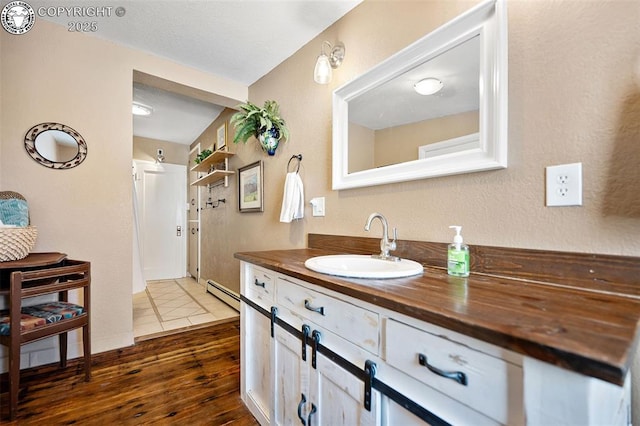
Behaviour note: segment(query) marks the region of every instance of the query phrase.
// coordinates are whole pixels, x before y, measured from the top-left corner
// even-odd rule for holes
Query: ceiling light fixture
[[[421,80],[414,84],[414,89],[418,94],[423,95],[432,95],[440,91],[444,86],[441,80],[436,78],[430,77]]]
[[[319,84],[328,84],[332,78],[332,69],[338,68],[341,64],[345,55],[345,45],[339,42],[333,47],[329,41],[323,41],[321,49],[321,54],[318,56],[314,70],[314,81]],[[329,54],[327,55],[324,50],[325,44],[329,46]]]
[[[153,108],[147,105],[137,102],[133,102],[132,107],[132,114],[140,116],[148,116],[152,114],[153,110]]]

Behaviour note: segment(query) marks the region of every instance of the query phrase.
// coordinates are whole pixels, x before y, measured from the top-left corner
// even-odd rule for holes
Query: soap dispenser
[[[456,233],[453,240],[453,243],[448,245],[448,256],[447,269],[449,275],[461,277],[468,277],[470,272],[470,264],[469,247],[463,243],[463,239],[460,233],[462,228],[461,226],[450,226],[451,229],[455,229]]]

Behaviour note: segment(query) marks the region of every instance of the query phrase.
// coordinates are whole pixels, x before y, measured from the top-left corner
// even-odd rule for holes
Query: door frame
[[[198,229],[197,236],[196,251],[197,253],[196,268],[197,273],[195,277],[192,276],[197,282],[200,282],[201,270],[201,234],[200,230],[201,218],[201,186],[194,186],[196,193],[195,205],[188,204],[188,209],[195,208],[196,210],[196,219],[189,219],[189,213],[187,213],[188,228],[195,223]],[[191,173],[196,175],[195,181],[199,176],[199,172],[191,172],[191,167],[188,167],[187,192],[187,198],[189,198],[189,192],[192,187],[190,184],[192,178]],[[190,166],[193,154],[198,155],[201,151],[201,146],[199,142],[189,151],[189,162]],[[187,240],[187,255],[190,256],[190,244]],[[189,258],[187,258],[187,272],[190,276],[191,272],[189,269]],[[191,234],[189,233],[186,238],[189,239]]]

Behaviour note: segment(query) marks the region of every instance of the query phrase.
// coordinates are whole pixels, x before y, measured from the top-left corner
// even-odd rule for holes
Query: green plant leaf
[[[234,143],[245,142],[252,136],[257,137],[261,131],[268,131],[275,127],[278,132],[281,140],[285,141],[289,139],[289,130],[284,119],[279,116],[279,106],[277,102],[272,100],[266,100],[262,108],[250,102],[247,102],[238,106],[239,111],[231,117],[230,123],[234,128],[236,132],[233,141]]]

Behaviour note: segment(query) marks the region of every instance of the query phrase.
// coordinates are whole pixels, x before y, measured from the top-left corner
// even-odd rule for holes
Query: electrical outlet
[[[573,163],[562,165],[546,167],[546,206],[582,206],[582,163]]]

